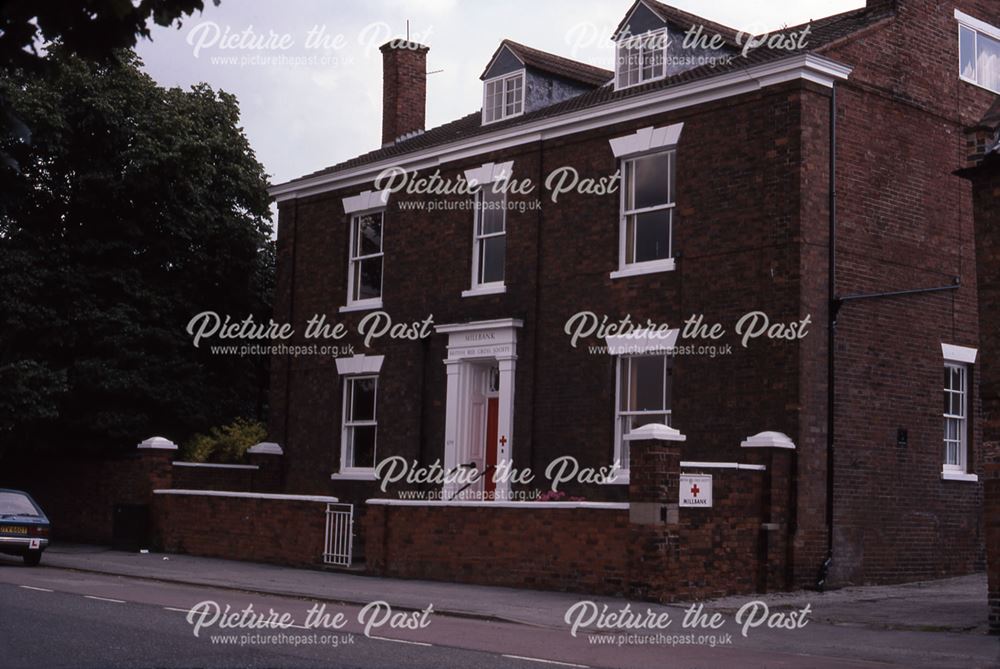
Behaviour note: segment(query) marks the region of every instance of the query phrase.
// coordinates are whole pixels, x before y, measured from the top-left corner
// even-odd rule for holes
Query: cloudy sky
[[[614,53],[609,35],[631,5],[631,0],[375,0],[225,0],[216,8],[207,0],[205,12],[188,19],[181,28],[159,28],[137,48],[148,72],[162,85],[187,87],[200,81],[235,94],[239,98],[246,135],[276,184],[379,147],[381,128],[381,55],[377,48],[390,38],[404,36],[408,18],[411,38],[429,46],[428,76],[427,123],[428,129],[480,109],[482,91],[479,76],[501,39],[505,38],[610,69]],[[674,6],[738,29],[757,33],[864,6],[864,0],[756,0],[674,0]]]

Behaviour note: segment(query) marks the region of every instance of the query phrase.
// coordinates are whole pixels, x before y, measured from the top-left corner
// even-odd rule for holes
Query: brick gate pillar
[[[989,463],[984,465],[984,513],[985,539],[987,555],[988,587],[989,617],[989,629],[991,634],[1000,635],[1000,463]]]
[[[284,451],[279,444],[272,442],[261,442],[251,447],[246,451],[249,463],[258,467],[252,478],[252,488],[254,492],[274,493],[281,492],[282,484],[282,466],[281,457]]]
[[[763,465],[768,468],[764,473],[764,487],[761,497],[761,567],[757,589],[761,592],[771,592],[790,589],[792,585],[791,561],[789,557],[792,547],[792,538],[795,532],[791,508],[793,496],[792,484],[795,476],[795,443],[783,432],[761,432],[740,442],[748,464]]]
[[[676,597],[679,554],[679,499],[680,443],[687,438],[676,430],[665,425],[651,424],[636,429],[623,438],[629,443],[630,478],[629,489],[629,544],[627,548],[629,566],[628,593],[630,597],[661,602],[673,601]]]
[[[151,504],[154,489],[172,488],[172,462],[176,458],[178,446],[168,439],[161,437],[151,437],[139,443],[137,447],[140,454],[140,473],[135,482],[137,487],[134,492],[134,497],[131,502],[143,504]]]

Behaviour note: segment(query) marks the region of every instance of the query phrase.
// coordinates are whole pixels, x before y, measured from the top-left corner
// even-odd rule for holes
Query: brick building
[[[966,166],[966,130],[980,120],[1000,92],[1000,6],[990,0],[887,0],[758,39],[650,0],[624,5],[613,72],[503,40],[483,70],[483,109],[435,129],[423,128],[428,47],[409,43],[385,44],[382,148],[271,189],[279,207],[276,320],[296,324],[296,344],[306,344],[304,324],[316,314],[345,327],[356,356],[278,356],[272,361],[270,438],[284,449],[283,487],[288,493],[331,494],[365,508],[366,499],[398,497],[401,489],[438,490],[441,485],[397,483],[383,493],[374,477],[375,464],[393,456],[446,469],[510,467],[542,473],[551,461],[570,454],[586,469],[621,464],[613,482],[564,484],[568,493],[597,503],[629,501],[629,432],[646,423],[669,425],[679,439],[682,468],[709,471],[755,461],[756,445],[789,452],[765,500],[781,515],[766,524],[788,585],[901,581],[968,573],[983,566],[983,541],[976,278],[971,186],[953,171]],[[616,322],[668,324],[667,337],[594,332],[572,340],[580,311]],[[487,475],[460,494],[507,499],[544,485],[491,482]],[[387,189],[387,169],[460,187],[421,192]],[[718,340],[695,339],[678,332],[693,314],[726,329]],[[744,342],[736,324],[755,311],[778,329]],[[592,187],[553,194],[554,179],[567,168]],[[366,341],[362,333],[387,320],[407,328]],[[460,486],[445,483],[445,500]]]

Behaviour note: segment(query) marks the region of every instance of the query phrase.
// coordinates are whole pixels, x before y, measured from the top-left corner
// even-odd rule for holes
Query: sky
[[[238,96],[244,130],[273,183],[280,183],[377,148],[381,137],[381,55],[377,48],[390,39],[405,36],[408,19],[411,39],[429,46],[426,128],[433,128],[481,108],[482,86],[479,76],[503,38],[612,70],[613,46],[609,36],[631,5],[631,0],[370,0],[223,0],[217,8],[208,0],[204,12],[185,19],[181,27],[157,28],[136,47],[146,70],[161,86],[187,88],[200,81]],[[676,7],[732,27],[756,34],[864,6],[863,0],[673,0]]]

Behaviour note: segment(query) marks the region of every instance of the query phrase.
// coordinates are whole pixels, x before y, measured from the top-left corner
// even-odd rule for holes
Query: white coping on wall
[[[274,442],[261,442],[250,447],[246,452],[250,454],[262,454],[283,455],[283,450],[279,444]]]
[[[649,423],[633,430],[621,438],[626,441],[664,440],[665,441],[685,441],[687,437],[676,429],[666,425],[662,424]]]
[[[226,469],[249,470],[258,470],[259,466],[255,465],[235,464],[211,463],[190,462],[178,461],[173,461],[171,465],[181,467],[192,467],[205,468]]]
[[[331,503],[339,502],[338,498],[327,496],[298,495],[225,491],[178,489],[155,489],[154,494],[184,495],[197,496],[230,497],[274,500],[295,501],[305,501]]]
[[[596,509],[629,510],[629,503],[583,502],[529,501],[514,502],[458,500],[449,501],[441,500],[412,500],[373,498],[365,501],[370,505],[407,506],[475,507],[530,509],[546,508],[559,509]]]
[[[174,450],[178,449],[177,445],[165,437],[153,436],[141,442],[137,446],[138,449],[151,449]]]
[[[742,448],[771,448],[796,449],[796,445],[788,436],[783,433],[774,431],[765,431],[748,437],[740,443]]]
[[[767,469],[766,465],[744,464],[733,462],[707,462],[681,461],[679,467],[686,468],[707,468],[730,469],[757,471],[764,471]]]

